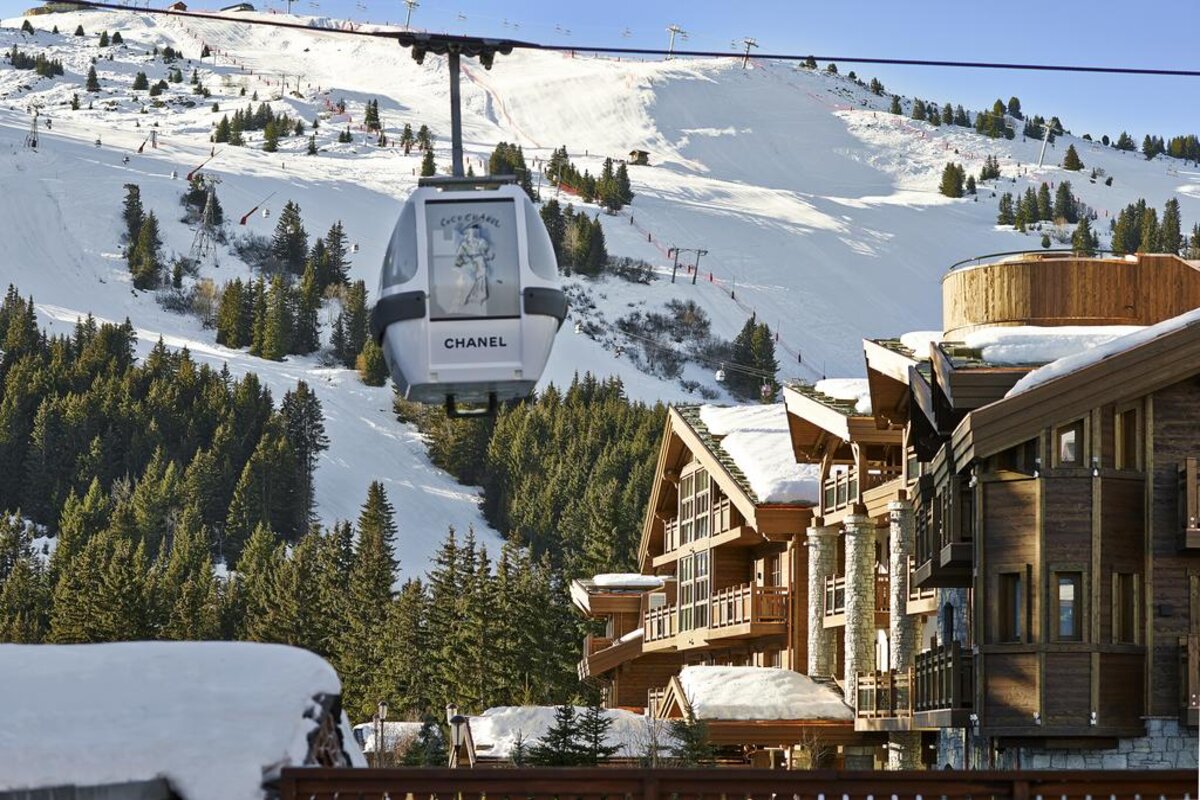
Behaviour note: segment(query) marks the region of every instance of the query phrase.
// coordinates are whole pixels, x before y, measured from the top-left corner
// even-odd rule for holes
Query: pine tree
[[[405,122],[399,141],[400,146],[402,147],[405,155],[409,155],[412,149],[415,145],[416,141],[411,124]]]
[[[1068,145],[1068,149],[1064,157],[1063,164],[1063,168],[1070,171],[1078,171],[1083,169],[1084,165],[1073,145]]]
[[[132,242],[136,240],[144,219],[144,212],[140,197],[140,187],[135,184],[125,184],[126,195],[124,202],[122,215],[126,228],[125,236],[126,240]]]
[[[293,274],[301,274],[304,270],[308,249],[307,234],[302,223],[300,207],[290,199],[285,205],[279,216],[272,242],[272,255],[280,268]]]
[[[136,75],[131,88],[136,91],[147,90],[149,89],[149,82],[145,72],[139,71]]]
[[[613,721],[604,708],[597,703],[588,706],[578,721],[578,734],[581,746],[580,764],[584,766],[598,766],[620,752],[620,746],[607,744],[607,737]]]
[[[85,36],[85,33],[82,25],[78,25],[74,32],[74,36],[80,37]]]
[[[1047,221],[1053,219],[1053,212],[1048,183],[1042,182],[1038,188],[1036,197],[1037,211],[1037,219]]]
[[[1053,214],[1054,218],[1072,224],[1078,221],[1077,205],[1073,195],[1070,181],[1061,181],[1056,188]]]
[[[290,287],[286,284],[282,275],[276,275],[272,279],[267,302],[267,309],[262,336],[257,355],[265,359],[279,361],[289,352],[293,326],[292,300]]]
[[[365,110],[364,123],[368,131],[379,131],[381,126],[378,109],[378,100],[369,100],[366,105]]]
[[[1072,238],[1072,247],[1074,251],[1082,255],[1089,256],[1095,256],[1097,248],[1096,236],[1092,233],[1087,216],[1080,219]]]
[[[420,149],[432,153],[434,148],[431,131],[425,124],[421,124],[415,138],[415,144]]]
[[[100,90],[100,86],[97,74],[94,66],[90,66],[87,74],[86,85],[85,84],[86,91],[93,93],[98,93]]]
[[[997,220],[997,224],[1002,225],[1013,225],[1015,221],[1013,194],[1006,192],[1001,195],[999,202],[999,206]]]
[[[1141,226],[1141,239],[1137,251],[1145,253],[1152,253],[1161,251],[1161,242],[1160,227],[1158,221],[1156,209],[1146,207],[1143,212]]]
[[[29,20],[30,19],[25,19],[22,24],[21,29],[22,33],[33,34],[34,30]]]
[[[911,117],[912,119],[920,121],[925,121],[927,117],[927,110],[924,101],[918,98],[913,101]]]
[[[968,175],[965,184],[965,193],[969,195],[975,195],[977,191],[976,181],[974,175]]]
[[[296,522],[298,528],[306,528],[312,521],[315,509],[315,493],[313,477],[320,454],[328,449],[329,443],[323,421],[324,417],[320,401],[304,381],[299,381],[295,389],[285,394],[280,409],[280,416],[295,459],[295,475],[293,482],[296,487],[298,518]]]
[[[421,177],[428,177],[436,175],[436,166],[432,149],[424,150],[420,172]]]
[[[417,736],[403,756],[403,765],[412,767],[429,766],[445,767],[449,761],[443,734],[436,721],[432,716],[427,715],[423,720]]]
[[[963,197],[964,185],[964,172],[961,166],[952,162],[948,162],[944,167],[939,188],[940,193],[948,197],[959,198]]]
[[[386,626],[391,605],[391,587],[394,581],[397,564],[393,555],[393,543],[397,532],[394,520],[394,513],[381,483],[372,482],[358,521],[358,537],[349,578],[348,601],[354,612],[344,633],[344,649],[347,654],[343,675],[344,682],[343,693],[344,705],[350,715],[367,716],[378,700],[391,694],[387,686],[381,686],[378,666],[386,661],[387,644],[379,634]]]
[[[267,123],[264,129],[264,141],[262,149],[266,152],[276,152],[278,148],[278,133],[274,121]]]
[[[356,360],[356,368],[363,383],[370,386],[383,386],[386,382],[389,374],[382,350],[373,338],[368,338]]]
[[[1017,119],[1022,119],[1021,104],[1019,99],[1015,96],[1009,98],[1007,106],[1007,113]]]
[[[583,749],[579,741],[580,731],[575,708],[570,705],[560,705],[556,709],[554,722],[544,735],[530,748],[528,761],[532,766],[577,766],[584,762]]]
[[[1162,222],[1159,233],[1158,251],[1178,255],[1182,245],[1182,238],[1179,202],[1176,198],[1171,198],[1165,203]]]
[[[290,352],[301,355],[305,355],[316,351],[320,345],[320,336],[319,313],[321,305],[321,288],[318,282],[316,268],[310,256],[299,286],[296,314]],[[313,248],[315,252],[320,242],[319,238]]]
[[[707,725],[705,721],[697,719],[689,713],[686,717],[673,720],[669,723],[669,732],[672,740],[671,755],[677,761],[679,766],[688,767],[710,765],[716,752],[709,742]]]
[[[366,299],[367,293],[364,281],[359,280],[353,283],[344,294],[345,305],[344,310],[344,366],[354,368],[357,355],[362,351],[369,336],[369,316]]]
[[[199,511],[185,512],[173,538],[169,556],[156,587],[159,605],[163,607],[165,614],[163,633],[164,638],[179,640],[202,640],[219,638],[219,602],[217,584],[213,572],[206,533],[200,522]]]
[[[309,139],[307,146],[306,153],[308,155],[318,155],[318,150],[316,144],[315,137],[314,133]]]
[[[348,250],[345,233],[342,223],[339,219],[331,227],[325,237],[323,247],[325,256],[324,269],[322,273],[322,264],[318,263],[318,279],[323,282],[322,286],[335,285],[349,285],[349,262],[347,256]]]
[[[129,251],[128,261],[135,288],[146,290],[157,287],[160,282],[160,274],[162,266],[159,251],[161,244],[157,219],[154,213],[150,212],[145,217],[139,228],[135,244]]]
[[[107,31],[102,31],[99,40],[99,47],[103,48],[109,46],[110,42],[109,37]]]

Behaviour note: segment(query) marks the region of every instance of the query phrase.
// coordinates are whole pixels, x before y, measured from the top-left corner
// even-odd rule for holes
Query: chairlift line
[[[277,192],[273,191],[264,198],[246,213],[241,218],[239,224],[243,226],[247,224],[248,219],[258,211],[260,207],[264,206]],[[265,217],[269,216],[269,211],[267,208],[263,208],[263,216]]]
[[[402,46],[417,46],[435,40],[461,44],[486,42],[502,53],[517,49],[567,52],[571,51],[618,55],[673,56],[700,58],[741,58],[740,54],[724,51],[676,50],[672,52],[659,48],[642,48],[595,45],[556,44],[444,34],[437,35],[402,31],[317,28],[282,20],[262,18],[233,18],[210,12],[188,12],[146,7],[144,13],[211,19],[227,23],[261,25],[302,30],[311,34],[352,35],[397,40]],[[868,57],[864,56],[779,53],[765,53],[757,57],[761,60],[800,62],[810,59],[827,62],[969,69],[1016,70],[1176,77],[1200,77],[1200,70],[1092,65],[1052,64]],[[74,6],[93,9],[126,10],[125,6],[115,3],[90,0],[72,0]],[[466,21],[467,17],[459,11],[458,21]]]

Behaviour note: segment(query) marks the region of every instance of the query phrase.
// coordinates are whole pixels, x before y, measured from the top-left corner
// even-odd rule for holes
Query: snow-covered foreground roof
[[[470,717],[471,734],[480,757],[502,759],[509,758],[517,741],[522,741],[525,747],[529,747],[542,737],[552,727],[556,712],[555,706],[503,706],[487,709],[482,715]],[[608,746],[621,748],[614,754],[618,757],[636,757],[645,754],[651,742],[656,739],[660,747],[669,746],[669,736],[665,730],[651,730],[657,723],[642,715],[621,709],[606,709],[604,714],[613,721],[605,740]],[[586,708],[576,707],[577,715],[585,714]]]
[[[1144,328],[1134,328],[1127,334],[1095,345],[1083,351],[1059,358],[1027,374],[1016,383],[1005,397],[1011,397],[1058,378],[1095,364],[1109,357],[1192,325],[1200,324],[1200,308]]]
[[[828,378],[816,382],[813,387],[814,391],[824,394],[839,400],[854,401],[856,414],[868,415],[872,412],[870,390],[867,378]]]
[[[304,714],[313,708],[315,695],[340,693],[340,682],[334,669],[316,654],[283,645],[221,642],[135,642],[80,645],[0,645],[0,789],[74,785],[101,785],[164,777],[185,800],[251,800],[263,797],[263,779],[282,766],[303,764],[309,749],[308,737],[318,723]],[[343,718],[344,747],[356,764],[365,766]]]
[[[689,666],[683,668],[679,676],[680,684],[696,719],[712,720],[853,720],[853,712],[836,692],[795,671],[779,668],[745,667]]]
[[[967,333],[963,338],[967,346],[981,351],[982,360],[990,364],[1006,366],[1025,365],[1039,365],[1085,352],[1141,330],[1143,326],[1014,326],[986,328]]]
[[[911,351],[917,359],[928,358],[930,353],[930,344],[940,342],[943,338],[942,331],[912,331],[902,334],[899,338],[901,345]]]
[[[791,503],[814,502],[818,495],[818,473],[816,465],[797,464],[791,441],[784,403],[725,407],[706,405],[699,408],[699,417],[710,433],[721,438],[719,445],[731,458],[744,475],[759,501],[765,503]]]

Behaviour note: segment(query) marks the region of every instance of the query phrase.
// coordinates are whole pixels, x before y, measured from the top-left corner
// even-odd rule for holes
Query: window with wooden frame
[[[710,532],[710,482],[707,470],[699,468],[694,474],[693,488],[694,496],[693,511],[695,515],[694,538],[699,539],[707,537]]]
[[[782,563],[784,559],[783,554],[775,554],[766,556],[765,583],[766,586],[776,587],[783,586]]]
[[[1112,639],[1114,643],[1137,644],[1140,640],[1140,629],[1138,612],[1140,596],[1140,576],[1135,573],[1113,573],[1112,578]]]
[[[1062,467],[1083,467],[1086,463],[1086,423],[1081,419],[1066,425],[1060,426],[1054,430],[1053,442],[1055,462],[1055,466]]]
[[[1140,468],[1141,460],[1141,443],[1142,439],[1139,409],[1135,406],[1124,408],[1118,408],[1115,417],[1115,465],[1117,469],[1136,470]]]
[[[691,630],[693,626],[694,570],[694,556],[690,555],[681,558],[679,562],[678,575],[678,589],[679,601],[678,605],[679,625],[679,630]]]
[[[709,570],[710,552],[697,552],[695,558],[693,600],[694,604],[693,623],[696,628],[706,627],[709,623],[709,613],[710,583]]]
[[[1085,600],[1084,571],[1076,569],[1056,569],[1051,572],[1049,605],[1050,619],[1049,631],[1051,640],[1066,642],[1074,641],[1080,642],[1085,640]]]
[[[695,472],[684,475],[680,480],[679,497],[679,512],[678,516],[680,539],[681,543],[690,543],[693,539],[693,526],[694,494],[693,489]]]
[[[998,576],[998,624],[996,634],[997,641],[1003,643],[1020,643],[1026,640],[1026,596],[1025,575],[1023,571],[1002,572]]]

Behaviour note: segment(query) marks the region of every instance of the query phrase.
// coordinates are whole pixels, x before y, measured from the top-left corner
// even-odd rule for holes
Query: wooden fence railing
[[[285,768],[279,783],[281,800],[477,800],[791,800],[852,800],[908,798],[1047,800],[1098,798],[1125,800],[1179,800],[1197,797],[1196,770],[1130,771],[912,771],[882,772],[817,770],[807,771],[744,769],[517,768],[513,769],[358,769]]]

